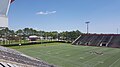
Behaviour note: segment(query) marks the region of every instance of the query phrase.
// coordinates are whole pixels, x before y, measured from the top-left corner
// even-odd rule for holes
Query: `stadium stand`
[[[76,40],[71,43],[74,45],[79,45],[92,46],[102,46],[111,47],[120,48],[120,34],[81,34]]]
[[[26,55],[15,50],[8,48],[0,46],[0,67],[56,67],[53,65],[51,65],[41,60],[36,59]]]

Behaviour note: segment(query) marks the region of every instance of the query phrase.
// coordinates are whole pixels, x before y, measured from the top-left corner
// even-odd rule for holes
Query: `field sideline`
[[[21,46],[20,48],[17,46],[9,47],[15,49],[21,52],[23,52],[23,53],[38,59],[41,59],[47,62],[55,65],[59,67],[119,67],[120,65],[120,49],[116,48],[112,48],[98,47],[81,46],[76,46],[64,43],[50,43],[46,44],[41,44],[31,45]]]

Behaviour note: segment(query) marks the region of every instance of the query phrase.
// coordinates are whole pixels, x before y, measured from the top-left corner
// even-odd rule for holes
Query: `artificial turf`
[[[112,48],[100,47],[82,46],[75,46],[70,44],[62,43],[49,43],[45,44],[41,44],[31,45],[21,46],[20,48],[17,46],[15,46],[9,47],[15,49],[23,53],[33,57],[39,59],[43,60],[51,64],[53,64],[59,67],[119,67],[120,65],[120,49],[116,48]]]

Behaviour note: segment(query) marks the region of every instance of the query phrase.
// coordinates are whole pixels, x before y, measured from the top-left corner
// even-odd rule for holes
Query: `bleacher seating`
[[[54,67],[54,66],[47,63],[41,60],[36,59],[26,55],[15,50],[8,48],[0,46],[0,67]]]
[[[75,41],[74,40],[72,44],[75,45],[82,45],[95,46],[100,46],[113,47],[119,48],[120,46],[120,34],[81,34]]]

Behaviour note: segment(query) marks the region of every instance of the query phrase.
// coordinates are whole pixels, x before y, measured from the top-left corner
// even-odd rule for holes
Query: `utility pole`
[[[42,37],[43,39],[42,34],[42,29],[40,33],[41,33],[41,45],[42,43]]]
[[[117,29],[117,35],[118,33],[118,27]]]
[[[59,33],[57,31],[57,41],[59,41]]]
[[[85,22],[87,26],[87,34],[89,34],[89,23],[91,22]]]

